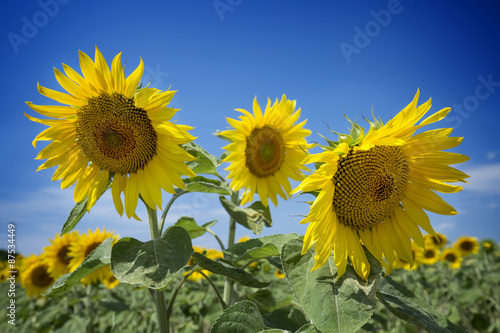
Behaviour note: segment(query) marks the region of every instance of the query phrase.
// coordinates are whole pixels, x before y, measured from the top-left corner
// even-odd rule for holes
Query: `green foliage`
[[[340,279],[337,278],[337,269],[334,263],[330,260],[317,270],[311,271],[314,264],[314,254],[311,250],[301,256],[303,242],[297,240],[291,240],[283,246],[282,255],[282,262],[288,280],[297,300],[309,317],[320,331],[327,332],[356,332],[370,319],[375,308],[376,302],[375,294],[378,276],[372,276],[368,284],[362,283],[358,280],[350,267]]]
[[[173,226],[161,238],[145,242],[129,237],[121,238],[113,247],[111,261],[111,269],[116,278],[122,283],[154,289],[163,289],[171,282],[181,269],[183,269],[188,262],[193,251],[190,237],[187,231],[183,227]]]
[[[199,226],[193,218],[184,216],[179,219],[175,224],[177,226],[183,227],[189,234],[192,240],[193,239],[198,238],[206,233],[208,229],[217,223],[217,219],[206,223],[201,226]]]
[[[181,147],[193,156],[197,158],[195,161],[188,162],[187,165],[197,174],[205,174],[218,175],[217,168],[220,164],[218,158],[212,155],[205,150],[200,146],[192,142],[181,145]]]
[[[47,292],[47,296],[54,297],[60,296],[66,292],[75,285],[79,283],[82,278],[101,268],[110,264],[110,261],[113,238],[111,237],[105,240],[89,254],[78,268],[72,272],[64,275],[57,279],[52,287]]]
[[[207,270],[213,273],[225,276],[236,282],[240,283],[241,285],[249,287],[260,288],[267,287],[269,284],[269,282],[262,282],[256,279],[250,274],[241,268],[235,267],[229,263],[223,260],[219,259],[215,261],[212,260],[199,253],[194,252],[193,255],[198,265]]]
[[[220,200],[224,208],[233,219],[238,223],[244,227],[250,230],[255,234],[258,235],[263,231],[264,225],[268,226],[272,226],[272,220],[270,220],[270,215],[268,210],[263,210],[261,205],[257,205],[255,203],[249,207],[245,208],[240,207],[229,200],[224,196],[220,196]]]
[[[231,195],[232,191],[229,186],[226,182],[221,182],[220,180],[212,179],[207,178],[202,176],[198,176],[190,178],[184,179],[186,187],[184,190],[180,189],[176,189],[177,193],[186,192],[196,192],[213,193],[225,195]]]

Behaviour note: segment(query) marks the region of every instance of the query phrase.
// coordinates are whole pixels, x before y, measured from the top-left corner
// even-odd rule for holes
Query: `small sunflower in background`
[[[285,278],[286,276],[284,272],[282,270],[278,269],[277,269],[274,275],[278,278],[281,279]]]
[[[103,228],[102,233],[99,227],[94,233],[89,229],[87,234],[81,234],[77,242],[70,245],[68,254],[71,258],[69,266],[70,272],[76,270],[83,262],[87,256],[109,237],[113,237],[113,244],[118,240],[118,236],[113,234],[115,232],[110,232]],[[102,267],[83,278],[81,282],[85,285],[94,283],[103,280],[108,276],[106,275],[108,267]]]
[[[55,281],[48,272],[48,266],[43,262],[39,256],[32,255],[24,259],[23,266],[23,271],[21,277],[21,286],[25,289],[26,293],[29,297],[37,297],[41,295],[46,289],[52,285]]]
[[[431,99],[418,106],[419,90],[412,102],[384,125],[380,120],[369,121],[371,129],[365,134],[365,129],[350,120],[352,127],[349,135],[339,134],[339,141],[335,142],[327,139],[329,145],[324,147],[324,152],[307,156],[302,163],[321,163],[316,171],[305,179],[292,193],[301,191],[314,193],[316,197],[306,218],[300,223],[309,223],[304,239],[303,255],[314,245],[316,254],[313,270],[323,266],[333,251],[339,278],[345,273],[348,257],[352,263],[357,274],[366,280],[370,272],[370,266],[360,242],[390,272],[396,253],[404,262],[413,263],[411,239],[423,248],[426,244],[418,226],[432,235],[436,234],[425,211],[446,215],[456,215],[456,210],[442,199],[436,192],[451,193],[461,191],[463,187],[447,184],[460,181],[464,182],[470,176],[448,165],[468,161],[468,157],[460,154],[442,151],[458,146],[463,138],[450,136],[452,128],[429,130],[415,135],[416,131],[445,118],[452,108],[445,108],[429,116],[418,123],[431,108]]]
[[[443,234],[438,232],[436,232],[436,235],[426,234],[424,237],[426,244],[428,244],[428,243],[433,245],[440,249],[444,247],[447,243],[448,241],[447,237]]]
[[[6,261],[0,261],[0,283],[5,282],[10,276],[11,275],[7,272],[10,270],[8,266],[8,262]]]
[[[312,132],[303,128],[307,120],[297,123],[301,112],[300,108],[295,111],[296,101],[288,100],[284,94],[281,101],[276,100],[272,106],[269,98],[263,114],[255,96],[253,104],[253,114],[243,109],[235,109],[243,114],[238,120],[226,118],[228,122],[234,129],[223,131],[218,134],[227,138],[233,142],[223,148],[230,153],[222,162],[231,162],[230,166],[225,169],[229,171],[228,179],[232,179],[231,184],[232,189],[236,191],[244,188],[241,205],[244,205],[252,201],[256,192],[264,206],[268,207],[268,198],[277,206],[277,195],[287,200],[291,187],[289,178],[300,182],[303,178],[302,170],[308,170],[300,163],[306,155],[308,145],[305,138]]]
[[[496,251],[497,247],[497,245],[495,241],[491,239],[483,239],[480,243],[480,245],[484,252],[488,253],[492,253]]]
[[[423,264],[428,265],[432,265],[439,261],[440,257],[440,252],[439,248],[431,243],[431,244],[427,243],[426,245],[425,243],[425,248],[422,248],[418,247],[417,254],[419,261]]]
[[[462,257],[469,256],[467,255],[473,254],[477,254],[479,250],[479,244],[476,237],[472,237],[465,236],[461,237],[455,242],[453,246],[457,249]]]
[[[451,248],[447,248],[443,250],[440,257],[441,261],[447,262],[450,264],[450,268],[452,269],[456,269],[460,268],[463,259],[459,252],[456,248],[452,247]]]
[[[78,243],[79,234],[77,231],[73,231],[60,236],[57,234],[54,240],[50,239],[51,245],[45,247],[41,256],[42,260],[48,267],[48,272],[52,278],[56,279],[61,276],[70,272],[70,262],[71,258],[69,255],[69,249],[70,245]]]
[[[34,139],[33,146],[39,141],[53,141],[37,155],[36,159],[48,159],[36,171],[58,166],[51,180],[62,179],[61,188],[67,188],[76,183],[74,191],[74,200],[78,203],[88,197],[87,210],[92,207],[111,182],[112,195],[117,212],[122,215],[124,211],[121,196],[124,192],[125,212],[128,217],[138,218],[135,214],[139,193],[150,208],[161,207],[161,189],[175,194],[174,186],[186,188],[180,175],[195,176],[194,172],[184,163],[195,159],[178,145],[195,140],[187,131],[193,128],[171,122],[178,109],[166,107],[177,91],[163,91],[153,88],[138,89],[144,69],[142,58],[138,67],[126,78],[121,61],[121,53],[115,56],[110,67],[96,46],[94,61],[84,52],[79,52],[82,75],[63,63],[64,73],[54,68],[56,80],[68,93],[60,92],[38,85],[38,92],[64,105],[36,105],[27,101],[28,106],[41,115],[56,119],[39,119],[26,115],[28,119],[49,126]]]
[[[193,246],[193,250],[198,253],[203,254],[208,258],[212,260],[215,260],[219,258],[223,258],[224,256],[222,252],[214,249],[210,249],[206,250],[204,248],[197,246]],[[203,278],[204,278],[200,271],[204,274],[208,276],[212,274],[213,273],[207,270],[204,269],[195,271],[188,276],[188,280],[196,282],[197,281]],[[195,258],[191,257],[187,265],[192,267],[195,263]],[[186,275],[187,273],[183,274]]]

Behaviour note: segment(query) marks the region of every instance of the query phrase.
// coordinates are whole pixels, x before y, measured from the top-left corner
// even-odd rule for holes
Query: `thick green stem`
[[[231,306],[232,304],[234,281],[228,278],[226,278],[224,289],[224,301],[227,306]],[[229,227],[228,248],[232,246],[235,242],[236,222],[234,218],[230,216]],[[234,191],[231,197],[231,202],[235,204],[235,205],[239,205],[239,191]],[[232,256],[229,260],[232,264],[233,261]]]
[[[169,333],[169,325],[166,314],[166,303],[165,299],[164,292],[160,290],[149,289],[154,302],[158,320],[159,332],[162,333]],[[160,238],[161,234],[158,225],[157,214],[155,210],[151,208],[144,202],[148,213],[148,217],[150,230],[151,239],[154,240]]]

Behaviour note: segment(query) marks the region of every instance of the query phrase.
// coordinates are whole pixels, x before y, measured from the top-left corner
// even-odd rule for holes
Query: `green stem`
[[[204,277],[212,287],[215,292],[221,306],[223,312],[225,310],[227,306],[223,299],[223,298],[219,291],[217,287],[211,279],[204,273],[201,270],[197,272],[199,273],[204,276]]]
[[[234,281],[228,278],[226,278],[224,289],[224,300],[228,307],[232,305],[232,297],[234,285]],[[228,248],[232,246],[235,242],[236,222],[234,218],[230,216],[229,226]],[[233,191],[231,198],[231,202],[235,204],[235,205],[239,205],[239,191]],[[232,264],[233,261],[232,256],[229,260]]]
[[[187,279],[193,272],[192,270],[191,272],[183,276],[183,279],[182,279],[172,295],[167,309],[166,311],[166,315],[167,321],[168,323],[170,321],[170,317],[172,313],[174,303],[177,296],[182,286]]]
[[[188,192],[184,191],[173,195],[169,202],[167,204],[164,210],[160,219],[159,232],[160,236],[163,232],[163,229],[166,217],[168,212],[175,200],[183,194],[187,193]]]
[[[214,236],[216,240],[217,240],[222,251],[225,251],[225,249],[224,245],[221,240],[213,231],[208,228],[206,228],[206,231]]]
[[[160,290],[149,289],[154,302],[158,320],[159,332],[162,333],[169,333],[169,323],[167,319],[166,312],[166,303],[165,299],[164,292]],[[160,238],[161,234],[158,227],[158,223],[156,211],[147,205],[143,200],[147,210],[150,230],[150,235],[152,240]]]

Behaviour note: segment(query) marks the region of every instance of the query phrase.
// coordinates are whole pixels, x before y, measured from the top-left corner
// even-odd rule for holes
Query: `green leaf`
[[[220,196],[220,200],[222,205],[231,217],[235,219],[235,221],[246,228],[250,230],[255,234],[258,235],[263,231],[264,225],[268,226],[272,225],[272,221],[268,220],[268,218],[263,214],[254,209],[249,207],[245,208],[240,207],[233,203],[225,197]]]
[[[220,164],[217,158],[209,153],[200,146],[192,142],[184,144],[180,146],[190,154],[197,158],[195,161],[188,162],[187,164],[195,173],[200,174],[208,174],[217,175],[217,168]]]
[[[292,240],[283,245],[282,256],[282,262],[287,277],[297,301],[318,329],[323,332],[356,332],[370,319],[375,308],[377,301],[374,295],[379,275],[374,268],[367,282],[359,282],[352,268],[348,267],[345,273],[341,278],[337,280],[337,270],[332,257],[321,267],[316,270],[310,271],[314,265],[314,253],[310,250],[301,257],[301,252],[303,244],[300,240]]]
[[[202,226],[199,226],[196,222],[192,217],[186,217],[184,216],[179,219],[175,224],[175,226],[180,226],[187,230],[192,240],[203,235],[207,230],[210,227],[217,223],[217,219],[206,223]]]
[[[264,222],[266,227],[271,227],[272,225],[272,220],[270,211],[269,206],[267,207],[264,206],[261,201],[257,201],[253,203],[248,207],[248,208],[252,209],[256,211],[266,218],[262,221]]]
[[[185,190],[181,189],[176,189],[176,192],[194,192],[215,193],[225,195],[231,195],[232,191],[227,183],[215,179],[211,179],[201,176],[197,176],[195,177],[183,179],[186,186]]]
[[[378,299],[396,316],[416,326],[432,332],[467,332],[463,328],[450,322],[440,313],[428,304],[422,299],[414,295],[410,290],[394,281],[394,280],[387,276],[381,280],[377,294]]]
[[[253,259],[274,256],[280,256],[283,245],[290,240],[299,238],[298,234],[294,233],[288,234],[279,234],[252,239],[245,242],[235,244],[227,249],[225,250],[238,258],[236,259]]]
[[[59,277],[51,288],[47,290],[47,296],[52,297],[57,297],[62,295],[70,289],[73,285],[78,284],[81,280],[83,278],[95,271],[110,264],[110,259],[112,250],[113,236],[105,240],[89,254],[78,268],[72,272]]]
[[[309,324],[302,326],[300,329],[295,332],[296,333],[320,333],[313,324]]]
[[[258,333],[267,329],[256,305],[250,301],[241,301],[226,309],[213,325],[210,331],[212,333],[239,333],[243,332],[248,333]]]
[[[88,196],[85,199],[75,205],[64,224],[61,231],[61,236],[73,230],[85,214],[87,210],[87,206]],[[110,179],[106,188],[101,195],[105,193],[111,186],[112,182]]]
[[[194,252],[192,256],[193,256],[200,267],[208,270],[213,273],[225,276],[226,277],[241,284],[241,285],[249,287],[260,288],[267,287],[271,282],[262,282],[256,279],[250,274],[241,268],[235,267],[228,263],[220,259],[214,261],[210,259],[199,253]]]
[[[270,313],[263,315],[264,321],[266,325],[270,327],[288,330],[294,332],[303,326],[309,323],[309,320],[305,316],[303,312],[291,306],[277,309]]]
[[[163,289],[172,281],[177,274],[188,262],[193,251],[190,237],[188,232],[184,228],[177,226],[173,226],[167,230],[162,237],[151,241],[143,242],[130,237],[122,238],[114,245],[111,258],[111,269],[116,278],[122,283],[145,287],[152,289]]]
[[[241,296],[240,298],[243,300],[249,300],[253,302],[258,306],[260,313],[264,314],[272,311],[272,309],[276,307],[276,302],[272,293],[267,289],[261,289],[254,293],[249,293]]]

